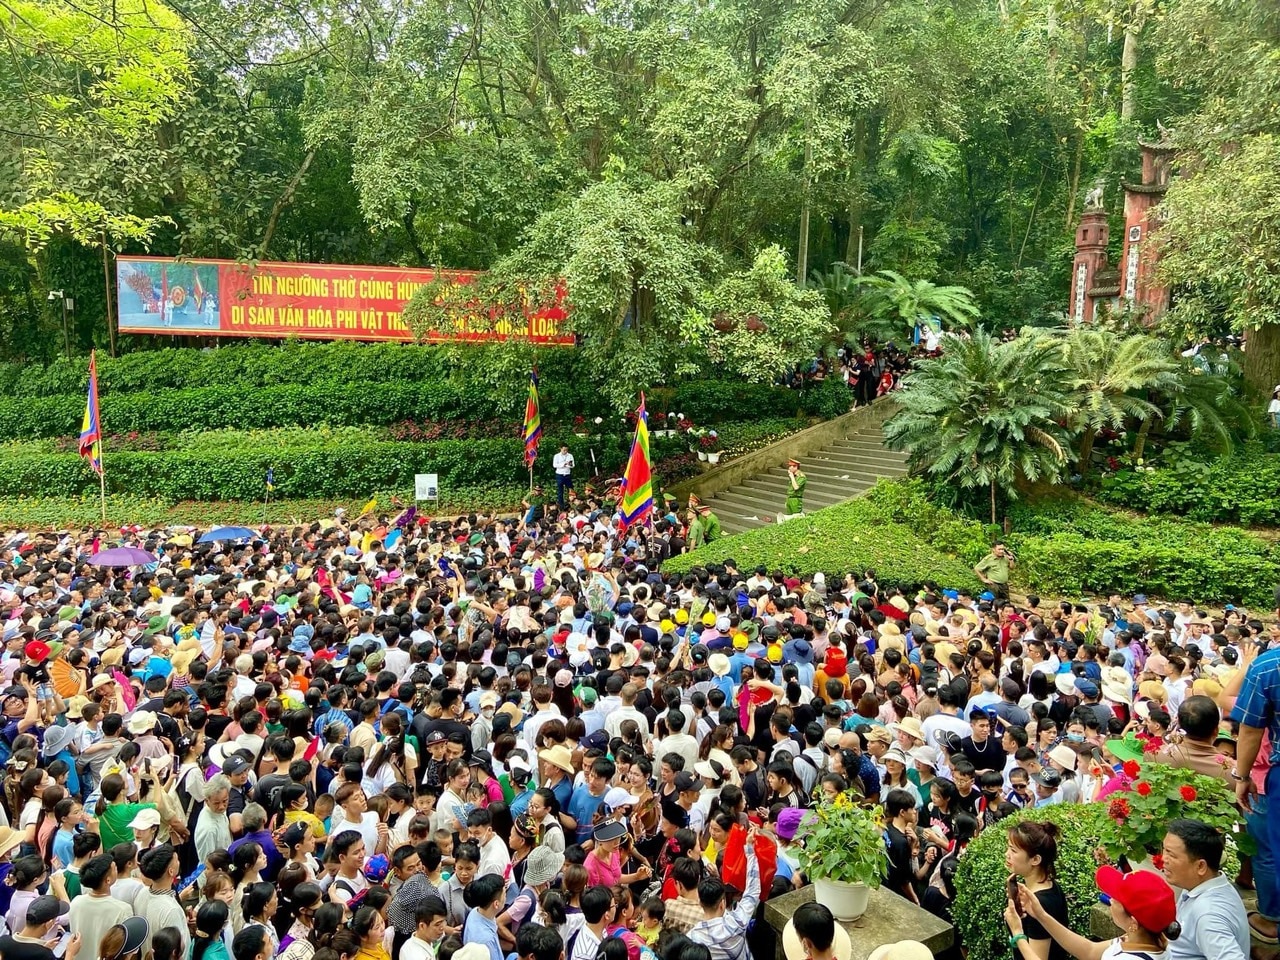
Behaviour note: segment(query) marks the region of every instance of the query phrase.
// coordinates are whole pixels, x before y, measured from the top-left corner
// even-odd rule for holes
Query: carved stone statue
[[[1084,206],[1086,210],[1095,210],[1103,208],[1105,181],[1099,179],[1087,193],[1084,202]]]

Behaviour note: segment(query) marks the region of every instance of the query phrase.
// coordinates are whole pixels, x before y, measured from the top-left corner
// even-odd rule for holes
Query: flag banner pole
[[[107,506],[105,484],[105,463],[103,455],[103,449],[104,445],[100,439],[98,442],[98,452],[100,488],[101,514],[104,528],[107,523]]]

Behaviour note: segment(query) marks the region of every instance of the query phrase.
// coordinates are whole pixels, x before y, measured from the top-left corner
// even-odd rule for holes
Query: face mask
[[[1085,740],[1085,736],[1083,734],[1071,733],[1067,733],[1067,740],[1071,742],[1082,742]]]

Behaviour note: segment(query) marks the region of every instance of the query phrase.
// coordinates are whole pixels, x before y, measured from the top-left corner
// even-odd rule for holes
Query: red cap
[[[1158,874],[1145,870],[1138,870],[1125,874],[1109,864],[1097,869],[1095,879],[1098,889],[1113,901],[1119,903],[1146,931],[1163,934],[1176,918],[1176,905],[1172,887]]]
[[[313,654],[313,659],[328,660],[334,660],[336,657],[336,651],[329,649],[322,649]]]
[[[24,648],[24,653],[27,658],[38,662],[42,662],[48,658],[51,651],[49,645],[45,642],[41,640],[32,640],[27,643]]]

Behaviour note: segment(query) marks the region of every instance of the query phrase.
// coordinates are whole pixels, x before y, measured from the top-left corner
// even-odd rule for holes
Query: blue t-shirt
[[[591,839],[593,831],[592,821],[603,800],[603,794],[594,797],[590,794],[588,786],[584,783],[573,790],[571,797],[566,808],[566,813],[577,822],[576,837],[576,842],[581,844]]]
[[[53,844],[53,854],[63,868],[69,866],[74,858],[73,848],[74,832],[69,833],[59,828],[55,834]]]
[[[554,786],[550,788],[552,792],[559,804],[562,811],[567,811],[573,789],[572,781],[566,777],[562,779]]]

